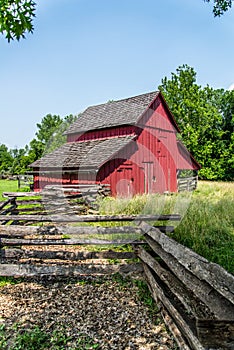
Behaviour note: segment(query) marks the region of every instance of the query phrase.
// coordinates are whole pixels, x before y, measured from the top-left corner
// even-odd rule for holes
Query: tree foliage
[[[10,153],[6,145],[2,144],[0,144],[0,173],[2,173],[6,172],[11,165],[12,161],[12,158]]]
[[[77,118],[78,117],[71,114],[69,115],[64,117],[64,118],[57,129],[54,131],[47,143],[46,147],[44,151],[44,154],[50,153],[51,152],[66,142],[66,137],[64,134],[64,133],[70,124],[72,124]]]
[[[18,40],[25,37],[25,33],[29,32],[32,33],[34,29],[33,26],[33,20],[35,16],[36,2],[32,0],[0,0],[0,33],[4,34],[8,42],[15,39]],[[214,0],[213,9],[214,16],[221,16],[232,7],[233,0]],[[202,0],[206,2],[211,2],[211,0]]]
[[[232,7],[232,4],[233,0],[214,0],[213,11],[213,13],[215,17],[220,16],[222,15]],[[206,2],[211,2],[211,0],[203,0]]]
[[[33,32],[33,19],[35,16],[36,3],[31,0],[0,0],[0,32],[5,35],[5,36],[9,43],[10,41],[15,39],[19,40],[20,38],[24,38],[26,32]]]
[[[35,135],[36,136],[30,143],[30,152],[33,156],[35,160],[41,157],[46,150],[46,147],[50,139],[63,122],[63,120],[60,116],[56,115],[47,114],[42,120],[41,123],[37,123],[37,131]]]
[[[0,144],[0,174],[24,174],[26,170],[31,170],[27,167],[36,160],[43,156],[43,155],[52,151],[66,142],[66,138],[63,134],[64,132],[71,123],[75,121],[77,117],[71,114],[62,118],[58,115],[47,114],[44,118],[43,116],[41,123],[37,123],[37,130],[35,136],[31,141],[30,144],[21,149],[14,148],[9,150],[4,144]]]
[[[172,73],[170,80],[166,76],[159,87],[163,94],[180,128],[183,142],[195,157],[202,167],[200,171],[200,177],[208,179],[233,179],[233,153],[231,153],[233,146],[233,128],[234,106],[234,91],[215,90],[208,86],[203,88],[196,83],[196,72],[186,64],[177,68],[176,73]]]
[[[64,132],[71,123],[76,120],[77,117],[72,115],[65,116],[63,120],[59,115],[55,115],[47,114],[37,126],[38,129],[36,133],[36,137],[30,142],[29,156],[31,161],[31,163],[36,160],[43,156],[43,155],[53,151],[53,150],[61,145],[66,142],[66,138],[63,134]]]

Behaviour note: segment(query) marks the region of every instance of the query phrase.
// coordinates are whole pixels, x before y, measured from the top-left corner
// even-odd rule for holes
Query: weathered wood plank
[[[208,282],[211,286],[232,303],[234,304],[234,277],[219,265],[210,262],[190,249],[173,240],[157,229],[143,222],[140,226],[144,232],[159,244],[165,252],[169,253],[172,256],[182,265],[189,271],[195,275],[200,280]]]
[[[168,270],[160,265],[158,261],[157,261],[147,252],[140,246],[137,250],[137,254],[140,259],[145,263],[155,272],[162,282],[166,284],[170,290],[170,292],[174,294],[178,300],[182,303],[188,314],[193,314],[195,318],[202,317],[213,316],[212,312],[211,312],[207,306],[203,303],[190,291],[186,287],[181,281]]]
[[[65,194],[65,193],[61,191],[51,193],[49,192],[42,193],[42,200],[48,202],[50,202],[54,200],[62,201],[63,200],[67,200],[71,198],[75,198],[74,199],[78,198],[82,198],[82,194],[80,193]]]
[[[21,214],[22,213],[31,212],[35,212],[36,210],[36,212],[44,210],[45,209],[41,206],[31,206],[33,207],[29,207],[25,208],[27,207],[21,208],[23,207],[17,207],[19,214],[20,216]]]
[[[16,205],[14,204],[12,205],[8,208],[1,212],[1,216],[2,214],[3,216],[13,212],[16,208]],[[9,216],[8,217],[9,219]]]
[[[3,192],[3,196],[2,194],[3,197],[9,197],[7,198],[14,197],[26,197],[39,196],[41,195],[37,192]]]
[[[16,200],[17,207],[18,206],[34,205],[43,205],[42,201],[39,198],[38,200],[32,199],[29,197],[28,200]]]
[[[11,198],[9,198],[9,199],[5,201],[2,203],[0,203],[0,210],[1,210],[6,206],[9,204],[11,204],[13,199]]]
[[[145,242],[136,240],[130,239],[118,239],[114,240],[94,239],[62,239],[64,238],[58,239],[16,239],[18,238],[11,239],[5,238],[1,238],[1,245],[4,246],[20,246],[27,245],[32,246],[37,245],[35,246],[43,245],[41,246],[50,245],[113,245],[134,244],[142,244]]]
[[[165,251],[161,245],[149,236],[145,234],[145,240],[157,255],[161,257],[170,269],[184,284],[188,288],[203,302],[207,305],[210,310],[218,317],[224,317],[227,319],[232,319],[234,312],[234,307],[232,303],[226,298],[220,294],[209,284],[205,281],[200,279],[194,274],[188,270],[171,254]],[[186,251],[183,253],[186,254]]]
[[[95,252],[97,251],[67,251],[63,250],[57,251],[49,251],[18,249],[14,249],[8,248],[10,249],[4,249],[0,250],[0,257],[3,259],[26,259],[30,258],[39,259],[53,259],[68,260],[75,261],[79,260],[96,259],[135,259],[137,255],[133,252],[117,252],[112,250]]]
[[[28,277],[41,276],[75,276],[95,274],[111,274],[119,272],[125,274],[131,273],[135,272],[138,273],[142,272],[142,265],[138,263],[134,263],[130,264],[110,264],[104,265],[92,264],[86,265],[88,264],[70,265],[33,265],[23,264],[19,265],[13,264],[0,264],[0,276]]]
[[[173,321],[173,320],[170,316],[166,310],[167,309],[162,308],[161,311],[162,316],[165,323],[171,332],[178,345],[181,350],[191,350],[191,349],[188,345],[179,329]]]
[[[49,221],[58,222],[97,222],[120,221],[169,221],[167,220],[174,221],[178,221],[181,219],[180,215],[175,214],[167,215],[160,215],[79,215],[81,216],[75,215],[63,215],[65,216],[57,215],[22,215],[16,217],[12,216],[11,219],[13,220],[17,220],[41,222],[51,222]],[[0,221],[8,220],[10,218],[3,216],[5,215],[0,215]]]
[[[141,228],[134,226],[115,226],[111,227],[95,226],[39,226],[24,226],[20,225],[16,226],[0,226],[0,236],[9,237],[22,237],[32,235],[64,235],[64,234],[69,235],[95,234],[99,234],[103,235],[108,234],[108,235],[113,234],[134,234],[141,235],[142,233]]]
[[[95,188],[101,188],[105,189],[106,188],[110,188],[110,185],[108,184],[102,184],[94,183],[92,184],[88,183],[84,183],[82,184],[71,184],[53,185],[49,185],[45,186],[45,189],[55,189],[72,188],[86,188],[84,187],[90,188],[94,187]]]
[[[159,226],[155,225],[153,226],[161,231],[161,232],[166,233],[172,233],[174,230],[174,226]]]
[[[198,319],[196,323],[196,327],[198,332],[198,337],[204,346],[210,349],[234,349],[234,321],[218,320],[210,320]]]
[[[205,349],[197,338],[191,330],[190,328],[178,311],[173,305],[164,293],[162,289],[157,283],[154,278],[149,268],[146,264],[143,264],[146,277],[150,287],[153,296],[156,302],[161,301],[176,324],[180,330],[181,332],[188,342],[191,348],[191,349],[196,350],[206,350]]]

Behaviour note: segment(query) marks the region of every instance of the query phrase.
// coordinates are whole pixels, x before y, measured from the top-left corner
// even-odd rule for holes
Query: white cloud
[[[233,83],[229,86],[228,90],[234,90],[234,83]]]

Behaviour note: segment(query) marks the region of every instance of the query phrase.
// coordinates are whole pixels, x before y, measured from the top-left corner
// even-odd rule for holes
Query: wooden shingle
[[[159,92],[155,91],[154,92],[146,93],[141,95],[120,100],[116,101],[111,101],[104,104],[97,105],[88,107],[78,118],[76,122],[71,125],[64,134],[70,134],[105,128],[116,126],[125,125],[135,125],[140,117],[153,100],[155,99]]]
[[[54,151],[48,154],[31,164],[30,166],[36,168],[69,168],[73,167],[80,168],[93,168],[98,169],[103,163],[112,158],[113,155],[124,147],[133,140],[134,136],[125,136],[123,137],[118,137],[106,139],[102,139],[92,140],[84,142],[73,142],[67,143],[58,148]]]

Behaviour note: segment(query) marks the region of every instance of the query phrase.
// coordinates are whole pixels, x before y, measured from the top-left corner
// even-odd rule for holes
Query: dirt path
[[[6,285],[0,289],[0,324],[6,324],[6,332],[11,335],[10,342],[14,339],[14,330],[16,323],[20,329],[31,329],[36,326],[46,332],[52,334],[54,330],[63,330],[70,339],[69,343],[60,349],[79,349],[74,346],[79,337],[86,336],[92,339],[93,344],[99,344],[98,349],[109,350],[113,349],[120,350],[138,349],[143,350],[151,349],[166,350],[176,349],[175,343],[172,337],[168,332],[159,314],[152,316],[143,302],[138,299],[138,287],[130,281],[122,283],[109,277],[101,278],[95,278],[69,282],[65,281],[56,282],[40,281],[22,282],[15,285]]]

